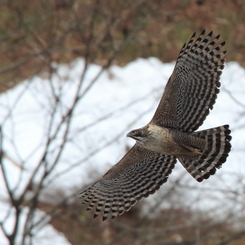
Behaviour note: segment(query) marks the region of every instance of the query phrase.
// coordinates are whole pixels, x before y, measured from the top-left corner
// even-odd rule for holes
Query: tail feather
[[[205,147],[201,150],[203,154],[193,157],[188,157],[182,156],[178,158],[179,160],[186,169],[196,180],[200,182],[204,179],[208,179],[210,176],[215,174],[217,168],[220,168],[227,158],[231,148],[231,143],[230,145],[231,138],[230,134],[229,125],[222,126],[206,130],[195,132],[192,134],[196,137],[201,138],[206,142]]]

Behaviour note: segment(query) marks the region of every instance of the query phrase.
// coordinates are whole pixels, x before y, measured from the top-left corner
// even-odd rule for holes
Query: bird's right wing
[[[161,100],[153,118],[152,122],[158,125],[177,129],[186,132],[193,132],[202,124],[209,112],[215,102],[220,85],[219,79],[223,68],[225,60],[224,57],[226,53],[223,49],[225,42],[218,44],[219,36],[214,37],[212,31],[205,37],[205,31],[203,31],[196,40],[195,37],[195,32],[189,42],[182,47],[173,72],[166,86]]]
[[[127,154],[115,165],[98,181],[79,194],[83,204],[88,204],[88,210],[95,209],[94,217],[98,216],[99,212],[103,212],[103,220],[106,220],[109,215],[113,219],[127,211],[138,201],[144,197],[146,197],[158,190],[162,184],[166,182],[169,175],[174,167],[177,159],[173,156],[169,156],[153,152],[136,145],[131,148]]]

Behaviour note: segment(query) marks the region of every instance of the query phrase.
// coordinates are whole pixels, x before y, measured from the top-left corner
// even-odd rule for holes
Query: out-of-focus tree
[[[182,45],[194,31],[199,31],[203,29],[212,30],[221,34],[228,42],[227,46],[229,50],[228,59],[244,63],[244,55],[245,24],[244,16],[245,6],[242,0],[227,1],[220,0],[215,2],[190,0],[181,2],[176,0],[154,1],[149,2],[144,0],[126,1],[99,0],[83,1],[72,0],[32,1],[28,0],[20,1],[15,0],[11,1],[3,0],[0,4],[0,30],[0,52],[1,56],[0,73],[2,77],[0,91],[3,91],[19,82],[44,70],[49,71],[51,62],[68,62],[79,56],[86,57],[89,43],[89,61],[101,64],[110,58],[112,52],[128,39],[124,52],[115,60],[119,64],[124,64],[138,57],[156,56],[166,62],[173,61],[176,57]]]

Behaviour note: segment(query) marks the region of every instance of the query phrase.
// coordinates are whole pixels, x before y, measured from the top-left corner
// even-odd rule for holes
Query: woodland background
[[[55,63],[69,63],[81,56],[85,59],[84,71],[91,63],[100,65],[105,72],[111,65],[123,66],[138,58],[158,57],[162,62],[171,62],[175,60],[181,48],[194,32],[199,32],[204,29],[211,30],[222,36],[222,40],[226,40],[228,52],[226,57],[227,61],[237,61],[241,66],[245,67],[245,2],[241,0],[186,0],[182,1],[172,0],[155,0],[151,1],[143,0],[134,1],[100,0],[42,0],[36,1],[0,0],[0,7],[0,92],[5,92],[25,80],[29,80],[36,75],[49,79],[57,72],[53,65]],[[185,207],[162,209],[159,217],[149,217],[142,213],[144,206],[144,200],[139,203],[127,213],[112,222],[103,222],[99,219],[92,219],[91,214],[86,212],[86,208],[80,205],[79,201],[74,197],[71,202],[66,198],[61,203],[54,205],[41,201],[39,197],[46,179],[59,161],[59,157],[39,180],[32,198],[25,202],[25,196],[32,188],[33,182],[31,178],[21,195],[16,196],[13,189],[7,185],[10,205],[15,211],[16,221],[11,233],[4,231],[4,220],[0,220],[1,226],[10,244],[17,244],[16,239],[20,225],[18,217],[24,208],[28,207],[29,213],[28,220],[25,224],[23,236],[19,244],[33,244],[32,239],[34,226],[32,213],[38,208],[49,215],[50,219],[49,223],[57,230],[63,233],[69,242],[74,245],[83,244],[113,244],[117,245],[126,244],[169,244],[237,245],[245,243],[245,230],[243,226],[230,224],[229,219],[233,216],[232,211],[227,219],[220,222],[205,214]],[[161,200],[174,201],[173,194],[178,195],[178,180],[163,195]],[[73,110],[81,97],[75,95],[74,103],[67,111],[61,125],[72,120]],[[42,167],[45,163],[45,155],[37,166]],[[4,162],[1,161],[1,171],[4,177]],[[4,150],[1,150],[1,160],[4,158]],[[50,139],[47,143],[47,153],[49,148]],[[81,77],[82,84],[85,71]],[[93,84],[98,80],[94,79]],[[91,182],[96,179],[91,178]]]

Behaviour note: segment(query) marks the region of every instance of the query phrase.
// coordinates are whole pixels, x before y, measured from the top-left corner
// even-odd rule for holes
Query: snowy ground
[[[132,146],[134,142],[124,136],[129,130],[143,126],[151,119],[161,96],[165,85],[173,69],[174,63],[164,64],[155,58],[138,59],[122,68],[115,66],[111,67],[109,71],[103,73],[92,86],[91,82],[102,68],[96,65],[90,65],[79,93],[83,96],[75,110],[68,137],[69,141],[58,163],[45,183],[47,187],[41,197],[44,201],[55,203],[60,200],[50,198],[53,193],[62,189],[68,195],[72,194],[75,188],[82,187],[94,180],[106,171],[110,166],[114,164],[123,156],[126,146]],[[6,169],[9,182],[16,195],[21,194],[41,157],[45,148],[48,133],[54,133],[55,128],[47,129],[55,103],[54,94],[58,96],[60,101],[54,119],[54,123],[59,123],[65,111],[72,103],[77,90],[84,63],[83,59],[78,59],[69,65],[54,65],[57,69],[57,74],[50,79],[35,77],[31,81],[26,81],[0,96],[0,122],[2,126],[3,138],[3,149],[6,156],[2,161]],[[245,141],[245,70],[237,63],[231,62],[226,64],[221,80],[222,87],[214,108],[201,128],[209,128],[225,124],[230,124],[233,138],[232,143],[233,148],[227,161],[217,174],[202,184],[202,188],[216,188],[234,190],[241,193],[241,200],[245,197],[242,189],[245,173],[244,155]],[[48,244],[48,237],[57,238],[57,244],[69,244],[62,234],[58,234],[48,225],[38,233],[38,244]],[[8,211],[8,196],[2,176],[0,174],[0,221],[4,219]],[[179,163],[170,179],[182,175],[189,187],[200,185],[185,172]],[[48,155],[50,163],[55,158],[56,150],[61,144],[61,136],[53,144],[51,153]],[[6,229],[12,230],[12,217],[10,214],[5,223]],[[0,232],[0,245],[6,244],[6,240]],[[211,199],[205,199],[207,206],[213,205]],[[238,178],[241,185],[237,185]]]

